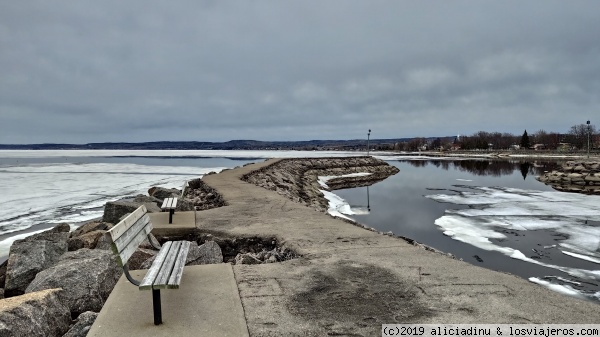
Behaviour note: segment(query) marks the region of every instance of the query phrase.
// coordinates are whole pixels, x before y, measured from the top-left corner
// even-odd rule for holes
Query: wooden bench
[[[169,241],[161,246],[151,233],[152,227],[146,208],[142,205],[106,233],[107,238],[111,244],[113,252],[117,257],[117,263],[121,266],[128,281],[139,287],[139,290],[152,290],[154,318],[154,325],[162,324],[162,317],[160,295],[160,289],[178,289],[180,284],[190,244],[190,241]],[[146,238],[155,249],[160,249],[144,278],[140,281],[135,280],[129,272],[128,260]]]
[[[177,201],[179,200],[175,197],[170,197],[172,198],[165,198],[162,203],[161,208],[163,211],[169,211],[169,224],[172,224],[172,216],[174,215],[177,205]],[[183,199],[187,185],[187,181],[185,181],[182,189],[181,196],[182,200]]]

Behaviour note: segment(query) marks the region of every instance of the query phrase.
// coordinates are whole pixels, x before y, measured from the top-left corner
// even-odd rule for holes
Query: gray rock
[[[72,232],[71,233],[71,238],[73,238],[94,231],[98,230],[102,230],[106,231],[112,228],[113,224],[111,223],[104,222],[98,221],[93,221],[85,224],[79,227]]]
[[[0,288],[4,289],[5,285],[6,274],[7,268],[7,264],[8,260],[5,260],[0,266]]]
[[[130,270],[146,269],[148,268],[142,268],[143,263],[151,258],[153,259],[158,252],[150,249],[138,248],[133,254],[128,261]]]
[[[83,337],[87,336],[88,332],[95,321],[98,315],[99,314],[91,311],[87,311],[79,315],[76,322],[63,337]]]
[[[186,265],[196,265],[211,264],[222,263],[223,259],[222,250],[216,242],[212,241],[208,241],[203,244],[199,246],[194,242],[192,242],[188,254],[186,261]]]
[[[126,201],[116,201],[112,202],[107,202],[104,207],[104,212],[102,220],[104,222],[108,222],[113,224],[117,224],[123,216],[136,210],[140,205],[137,203]]]
[[[162,204],[162,200],[152,196],[146,196],[141,194],[136,196],[133,200],[133,202],[148,204],[151,204],[159,209]]]
[[[263,263],[262,261],[256,258],[253,254],[249,253],[239,253],[235,258],[235,263],[236,265],[241,264],[259,264]]]
[[[60,302],[59,298],[63,290],[59,289],[51,289],[42,291],[5,299],[0,301],[0,336],[38,336],[42,337],[55,336],[60,337],[69,330],[69,326],[71,322],[71,316],[68,309],[64,304]]]
[[[158,199],[162,200],[166,198],[175,197],[180,197],[181,193],[181,191],[176,189],[169,189],[161,187],[153,187],[148,190],[148,194],[152,197],[158,198]]]
[[[69,224],[65,223],[61,223],[50,230],[46,232],[61,233],[66,233],[70,232],[71,228]]]
[[[98,240],[107,232],[104,230],[97,230],[95,231],[89,232],[78,236],[69,238],[67,242],[68,244],[68,251],[74,251],[79,249],[84,248],[94,249],[96,247]]]
[[[67,241],[69,234],[68,232],[54,232],[50,230],[14,242],[10,249],[7,265],[5,288],[5,295],[9,297],[23,294],[29,284],[39,272],[54,265],[58,260],[67,250],[68,246]]]
[[[95,247],[96,250],[107,250],[112,251],[112,247],[111,246],[112,244],[106,236],[107,235],[102,235],[98,240]]]
[[[84,248],[76,251],[65,253],[54,266],[40,272],[26,289],[26,293],[55,288],[61,288],[65,290],[60,299],[69,309],[74,316],[87,311],[99,312],[122,273],[122,269],[116,263],[111,252],[103,250],[92,250]]]
[[[177,211],[191,211],[195,210],[195,206],[193,201],[188,199],[178,199],[176,210]]]

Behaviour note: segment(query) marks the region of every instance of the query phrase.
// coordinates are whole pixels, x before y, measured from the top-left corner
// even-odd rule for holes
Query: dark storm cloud
[[[431,1],[306,1],[289,3],[274,1],[177,1],[166,3],[148,1],[6,2],[0,12],[0,143],[184,140],[221,140],[236,139],[287,140],[361,138],[369,127],[377,138],[464,134],[482,130],[520,133],[525,129],[566,132],[571,125],[591,120],[600,107],[600,46],[598,40],[600,5],[597,1],[536,1]]]

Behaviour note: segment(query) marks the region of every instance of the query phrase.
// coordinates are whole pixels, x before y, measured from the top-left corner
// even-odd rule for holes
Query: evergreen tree
[[[525,130],[521,138],[521,142],[520,144],[521,148],[528,149],[530,146],[530,142],[529,137],[526,130]]]

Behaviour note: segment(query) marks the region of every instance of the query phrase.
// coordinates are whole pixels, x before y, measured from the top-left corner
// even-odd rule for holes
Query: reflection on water
[[[591,196],[558,192],[539,182],[534,177],[559,166],[557,162],[466,160],[407,160],[388,162],[400,168],[400,173],[370,187],[334,191],[351,205],[367,205],[370,213],[353,215],[355,220],[384,232],[391,231],[395,234],[411,238],[445,252],[451,253],[467,262],[488,268],[512,273],[533,281],[545,280],[565,289],[572,288],[589,298],[600,297],[600,267],[594,259],[600,260],[600,235],[594,234],[600,230],[600,223],[596,222],[600,215],[600,199],[592,201]]]
[[[408,161],[400,161],[398,162],[407,163],[414,167],[425,167],[431,165],[447,171],[451,169],[470,173],[477,176],[493,176],[497,177],[509,175],[513,175],[516,170],[520,170],[524,180],[529,174],[540,175],[547,171],[557,168],[560,166],[557,162],[537,161],[530,162],[528,161],[501,160],[459,160],[455,161],[445,160],[418,160]]]

